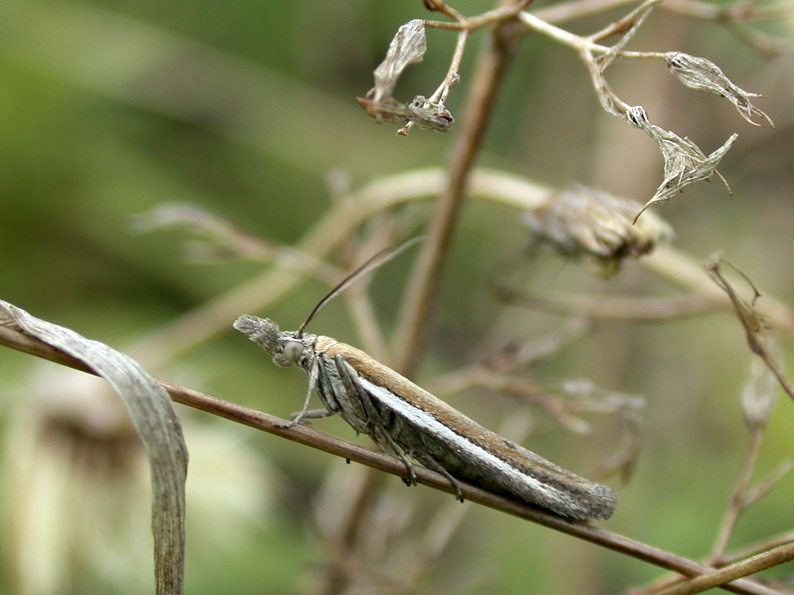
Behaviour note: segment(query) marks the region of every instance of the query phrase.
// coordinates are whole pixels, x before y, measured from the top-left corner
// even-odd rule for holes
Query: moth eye
[[[284,345],[283,351],[283,355],[284,359],[291,363],[296,363],[302,355],[304,348],[304,344],[299,341],[287,341]]]

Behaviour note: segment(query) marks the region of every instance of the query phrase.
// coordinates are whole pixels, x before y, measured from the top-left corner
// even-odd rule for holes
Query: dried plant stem
[[[432,102],[445,102],[450,88],[456,84],[459,77],[458,72],[460,64],[469,35],[469,31],[463,30],[458,35],[456,46],[450,66],[444,80],[437,90],[433,94],[428,100]]]
[[[559,23],[581,18],[608,11],[622,6],[628,4],[634,4],[637,0],[572,0],[568,2],[563,2],[534,10],[531,14],[535,17],[549,23]]]
[[[682,582],[657,592],[657,595],[688,595],[701,592],[716,587],[725,587],[729,582],[741,577],[748,576],[774,566],[790,561],[794,558],[794,543],[789,543],[774,548],[740,562],[735,563]]]
[[[782,19],[794,14],[794,6],[789,2],[780,2],[776,4],[769,4],[762,6],[758,3],[748,2],[741,0],[726,4],[714,4],[697,0],[665,0],[664,7],[669,10],[678,12],[692,17],[720,22],[727,22]]]
[[[242,312],[258,311],[281,299],[301,281],[304,275],[298,271],[275,267],[185,314],[142,339],[128,351],[146,367],[158,365],[206,341],[219,332],[228,330],[231,321]],[[414,172],[376,181],[349,198],[335,204],[317,224],[305,233],[295,247],[295,252],[312,255],[316,258],[323,258],[365,221],[375,214],[403,203],[426,198],[439,190],[442,182],[441,171]]]
[[[788,531],[771,537],[765,538],[751,544],[742,547],[725,555],[725,559],[733,561],[749,558],[782,545],[794,543],[794,531]]]
[[[506,70],[515,40],[509,38],[509,33],[504,25],[493,31],[477,63],[467,102],[462,119],[462,124],[452,149],[445,186],[437,200],[436,210],[428,230],[428,238],[420,254],[409,282],[408,289],[400,315],[395,345],[396,370],[410,377],[420,358],[435,300],[441,281],[442,271],[446,262],[452,237],[465,194],[469,175],[479,152],[500,83]]]
[[[571,47],[580,53],[609,54],[614,57],[631,58],[664,58],[666,53],[658,52],[647,52],[625,51],[620,49],[630,38],[630,36],[622,40],[618,49],[601,45],[595,42],[615,33],[625,26],[627,21],[631,21],[636,17],[638,22],[646,16],[648,12],[642,13],[661,0],[649,0],[624,18],[612,24],[606,29],[591,36],[583,37],[551,24],[550,21],[540,17],[535,13],[521,12],[517,18],[528,28],[564,45]]]
[[[550,312],[566,315],[581,315],[590,317],[641,322],[662,322],[696,316],[717,310],[715,304],[699,295],[689,295],[665,298],[631,298],[619,296],[600,297],[586,295],[533,293],[515,290],[508,287],[497,287],[496,290],[500,298],[509,304],[526,306],[535,310]]]
[[[719,527],[719,530],[707,562],[713,565],[721,562],[724,558],[724,552],[737,520],[745,508],[745,494],[759,453],[762,434],[761,429],[757,427],[750,433],[750,440],[742,467],[731,494],[728,506]]]
[[[566,45],[580,51],[584,47],[597,48],[604,52],[608,51],[607,47],[592,44],[591,42],[577,35],[555,26],[531,13],[526,12],[522,12],[519,16],[520,21],[531,30],[538,32],[562,44]]]
[[[461,482],[460,486],[465,499],[550,528],[666,569],[690,576],[710,577],[728,570],[746,575],[790,559],[794,552],[794,544],[788,544],[771,550],[742,563],[716,571],[710,567],[618,534],[587,524],[570,521],[556,515]],[[238,423],[401,477],[406,477],[407,472],[402,462],[397,459],[339,439],[307,426],[299,425],[288,427],[285,420],[213,396],[166,380],[157,380],[177,402]],[[92,374],[83,363],[44,343],[8,326],[0,325],[0,344]],[[418,466],[415,470],[418,483],[452,494],[454,489],[444,476]],[[732,592],[759,595],[780,595],[775,591],[748,579],[738,579],[722,587]]]
[[[471,31],[488,26],[514,19],[518,13],[519,13],[530,4],[532,0],[520,0],[513,2],[508,0],[500,2],[502,5],[490,11],[471,17],[464,17],[457,12],[447,15],[452,17],[454,22],[434,21],[425,21],[425,27],[446,29]]]
[[[520,12],[517,18],[520,22],[531,30],[546,36],[561,44],[569,46],[580,53],[587,52],[602,54],[610,53],[615,55],[624,56],[624,52],[596,43],[597,41],[607,37],[620,30],[629,22],[637,17],[641,19],[645,17],[649,8],[662,0],[648,0],[639,7],[622,19],[611,24],[605,30],[588,37],[579,36],[552,24],[540,15],[545,13]],[[649,53],[631,52],[632,57],[657,57],[655,53]],[[621,40],[621,47],[626,43]]]

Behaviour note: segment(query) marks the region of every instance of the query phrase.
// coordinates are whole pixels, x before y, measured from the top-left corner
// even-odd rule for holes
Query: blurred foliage
[[[330,200],[326,177],[331,169],[346,172],[354,186],[400,171],[443,165],[455,130],[445,135],[416,130],[398,139],[391,125],[378,126],[353,100],[372,86],[371,73],[399,25],[413,18],[427,18],[421,2],[370,0],[280,2],[41,1],[0,3],[0,296],[33,313],[120,348],[252,277],[261,266],[250,263],[199,265],[184,261],[178,234],[129,234],[129,218],[164,202],[192,201],[261,237],[290,244],[323,215]],[[532,372],[542,378],[587,377],[604,388],[645,395],[647,402],[643,450],[630,483],[617,487],[621,501],[609,528],[683,555],[699,556],[708,551],[748,440],[737,405],[750,356],[736,320],[722,314],[659,325],[603,322],[595,333]],[[776,121],[777,129],[749,127],[728,105],[678,86],[657,64],[617,63],[610,79],[620,94],[644,106],[656,121],[712,151],[736,130],[740,137],[720,168],[736,194],[729,199],[719,183],[696,185],[658,211],[674,225],[680,248],[701,259],[719,248],[764,290],[794,304],[794,276],[790,274],[794,220],[794,99],[792,21],[764,26],[768,33],[787,38],[780,57],[766,61],[723,27],[659,10],[634,40],[644,50],[680,50],[712,59],[739,85],[767,96],[759,104]],[[662,162],[652,142],[602,112],[574,52],[534,35],[522,43],[501,93],[480,162],[556,186],[581,181],[644,202],[661,181]],[[305,587],[315,566],[325,558],[322,546],[304,534],[312,512],[308,493],[317,488],[329,457],[221,421],[230,433],[240,433],[279,469],[270,521],[253,537],[214,545],[211,534],[189,544],[187,593],[284,593]],[[657,577],[657,569],[489,511],[475,510],[438,566],[439,577],[457,576],[460,592],[604,593]],[[456,240],[425,372],[440,371],[477,358],[503,333],[540,333],[560,326],[560,317],[503,308],[483,282],[502,259],[523,249],[528,235],[516,213],[471,203]],[[275,370],[264,356],[230,328],[227,333],[153,372],[281,416],[299,408],[306,380],[295,371]],[[595,421],[595,436],[580,438],[564,433],[541,414],[529,447],[586,473],[599,459],[579,456],[581,449],[609,453],[609,422]],[[598,293],[643,292],[655,282],[633,264],[610,282],[590,278],[584,269],[556,261],[544,278],[555,287]],[[790,476],[738,523],[737,546],[792,527]],[[432,29],[424,62],[407,70],[397,91],[407,97],[432,91],[445,74],[455,36]],[[28,358],[2,352],[3,429],[27,393],[23,379],[38,366]],[[791,452],[792,403],[784,402],[773,417],[758,466],[761,476]],[[409,265],[396,261],[378,274],[372,290],[378,311],[390,329]],[[265,313],[290,328],[296,326],[326,289],[310,281]],[[354,342],[339,302],[313,323],[314,331]],[[482,32],[475,33],[464,58],[461,83],[453,89],[447,106],[458,117]],[[494,426],[499,418],[487,403],[456,395],[455,405]],[[612,12],[572,23],[575,32],[593,31],[621,13]],[[466,15],[484,11],[490,4],[469,0],[452,3]],[[399,495],[438,502],[444,497],[419,488]],[[334,419],[320,427],[351,439],[352,432]],[[13,588],[5,571],[0,590]],[[434,575],[425,592],[441,588]]]

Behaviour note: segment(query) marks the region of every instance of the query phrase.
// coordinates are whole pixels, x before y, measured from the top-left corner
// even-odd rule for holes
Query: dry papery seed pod
[[[391,42],[385,58],[374,71],[374,86],[364,97],[356,99],[367,112],[379,122],[387,121],[406,124],[412,122],[423,128],[444,132],[450,128],[454,121],[453,117],[441,101],[435,102],[419,94],[406,105],[391,97],[401,74],[409,64],[421,62],[427,47],[424,22],[420,19],[414,19],[400,27]]]
[[[739,113],[746,121],[755,126],[761,126],[753,120],[753,116],[758,115],[774,128],[774,123],[768,115],[752,104],[751,98],[763,98],[761,94],[745,91],[732,82],[716,64],[704,58],[689,55],[682,52],[669,52],[664,55],[669,71],[686,86],[695,90],[714,94],[727,99],[733,103]]]

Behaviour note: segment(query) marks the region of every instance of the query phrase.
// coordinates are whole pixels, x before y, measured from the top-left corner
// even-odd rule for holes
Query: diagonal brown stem
[[[414,268],[400,315],[395,351],[395,369],[410,377],[419,361],[425,341],[433,306],[441,284],[442,271],[447,260],[452,237],[465,195],[469,176],[480,150],[500,84],[517,41],[513,22],[507,22],[498,27],[491,35],[477,63],[466,105],[461,116],[461,128],[453,146],[447,169],[445,185],[438,199],[435,213],[428,230],[428,236]],[[512,0],[503,0],[502,5],[510,4]]]
[[[751,575],[776,565],[791,561],[794,557],[794,543],[787,543],[725,567],[702,574],[696,577],[682,582],[658,592],[658,595],[689,595],[702,592],[712,588],[723,587],[729,582],[738,578]]]

